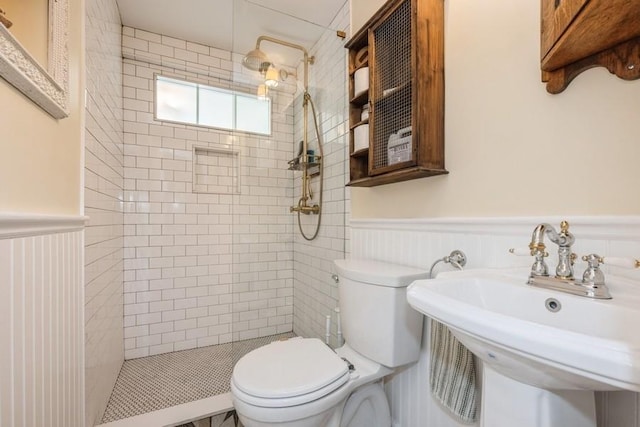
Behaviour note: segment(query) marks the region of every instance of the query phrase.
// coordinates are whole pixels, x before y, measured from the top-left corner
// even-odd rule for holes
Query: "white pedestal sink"
[[[483,370],[483,390],[481,412],[481,427],[574,427],[596,427],[594,391],[563,390],[554,392],[519,382],[498,373],[489,364],[485,364]]]
[[[612,300],[596,300],[526,285],[527,273],[522,271],[487,269],[445,273],[432,280],[419,280],[409,286],[407,296],[409,303],[417,310],[447,325],[460,341],[484,362],[481,425],[485,427],[596,427],[593,390],[625,390],[640,391],[640,336],[631,325],[640,325],[640,284],[627,279],[609,277],[607,284],[613,296]]]

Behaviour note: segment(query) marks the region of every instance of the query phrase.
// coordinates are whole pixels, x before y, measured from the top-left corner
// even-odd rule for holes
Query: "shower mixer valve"
[[[306,201],[303,201],[303,199],[300,199],[300,203],[296,206],[291,206],[290,208],[290,212],[299,212],[307,215],[312,214],[318,214],[320,210],[320,206],[316,204],[311,206],[306,204]]]

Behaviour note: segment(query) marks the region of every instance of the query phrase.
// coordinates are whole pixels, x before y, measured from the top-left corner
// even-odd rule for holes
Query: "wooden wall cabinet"
[[[640,79],[640,0],[541,0],[541,59],[542,81],[547,83],[547,92],[558,93],[564,90],[576,76],[587,69],[598,66],[603,66],[619,77],[628,80]]]
[[[367,187],[448,173],[444,168],[444,9],[443,0],[389,0],[346,45],[349,52],[349,63],[350,181],[347,185]],[[355,71],[368,66],[369,83],[368,89],[356,92]],[[355,135],[359,126],[368,125],[369,132],[368,143],[358,149],[355,145]],[[362,113],[367,105],[369,109],[368,118],[363,118]]]

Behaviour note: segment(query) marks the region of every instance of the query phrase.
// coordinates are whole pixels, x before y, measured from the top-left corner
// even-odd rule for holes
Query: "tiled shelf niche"
[[[240,158],[239,151],[230,149],[193,146],[193,193],[199,193],[222,194],[240,194],[240,176],[239,172],[240,164]]]

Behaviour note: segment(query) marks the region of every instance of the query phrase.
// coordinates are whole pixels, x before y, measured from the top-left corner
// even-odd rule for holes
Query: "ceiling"
[[[298,44],[310,49],[326,30],[344,30],[344,28],[330,28],[332,21],[347,0],[147,0],[117,0],[123,25],[244,54],[255,47],[257,36],[267,35]],[[274,63],[295,67],[300,59],[299,51],[280,47],[264,41],[261,47]]]

